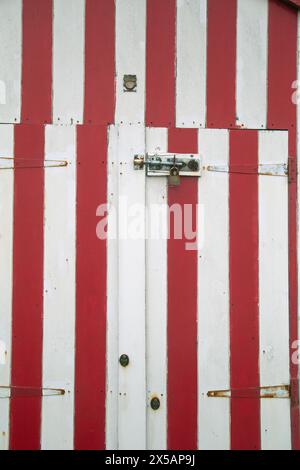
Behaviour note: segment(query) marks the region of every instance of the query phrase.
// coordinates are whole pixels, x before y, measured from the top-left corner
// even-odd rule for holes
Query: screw
[[[160,408],[160,402],[159,398],[155,397],[153,398],[152,399],[150,403],[152,409],[156,411],[157,410]]]
[[[199,165],[197,161],[195,159],[191,159],[188,164],[189,169],[193,171],[198,171],[199,167]]]

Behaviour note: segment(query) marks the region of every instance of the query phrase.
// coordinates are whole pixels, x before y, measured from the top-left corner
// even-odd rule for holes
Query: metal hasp
[[[134,169],[139,170],[146,169],[146,175],[150,177],[155,176],[168,176],[168,181],[170,186],[178,186],[180,183],[180,177],[200,177],[202,174],[202,164],[200,155],[196,154],[170,154],[158,154],[134,155]]]
[[[280,399],[287,398],[291,398],[291,385],[278,385],[276,386],[258,387],[239,389],[220,390],[210,391],[207,394],[208,397],[213,398],[276,398]]]
[[[44,388],[36,387],[12,386],[0,386],[0,399],[19,397],[31,397],[54,396],[58,396],[65,395],[65,390],[63,389]]]

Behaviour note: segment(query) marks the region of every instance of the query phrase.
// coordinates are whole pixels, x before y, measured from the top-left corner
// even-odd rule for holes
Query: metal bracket
[[[276,386],[258,387],[237,389],[221,390],[209,391],[207,394],[208,397],[213,398],[275,398],[282,399],[291,398],[291,385],[278,385]]]
[[[43,388],[35,387],[13,386],[0,386],[0,399],[3,399],[19,397],[31,397],[54,396],[60,396],[65,394],[65,389]]]
[[[134,155],[134,168],[137,170],[141,170],[145,168],[147,176],[169,176],[171,168],[178,167],[179,176],[199,177],[202,173],[202,167],[200,155],[190,154],[173,154],[175,153],[162,154],[158,154]]]
[[[49,168],[66,167],[68,164],[68,162],[63,160],[44,160],[38,163],[37,160],[31,159],[7,157],[0,157],[0,170],[9,170],[28,169],[45,168]],[[4,165],[1,165],[2,161],[4,161]]]

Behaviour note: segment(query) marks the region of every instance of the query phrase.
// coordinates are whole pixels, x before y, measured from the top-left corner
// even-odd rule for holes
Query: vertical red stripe
[[[97,220],[96,212],[97,207],[107,201],[106,187],[107,173],[107,128],[99,126],[77,126],[77,236],[76,291],[76,348],[75,371],[75,449],[92,449],[97,450],[105,448],[105,398],[106,376],[106,242],[97,238],[96,233]]]
[[[278,0],[269,0],[269,46],[268,69],[268,128],[289,129],[289,155],[297,160],[297,137],[296,133],[297,117],[296,105],[292,103],[292,84],[297,78],[297,27],[298,11]],[[294,182],[289,185],[289,300],[290,322],[290,347],[298,338],[298,296],[297,287],[298,283],[297,260],[297,177]],[[300,427],[299,396],[298,365],[292,363],[292,348],[290,358],[290,373],[292,384],[291,416],[292,444],[293,449],[300,450]]]
[[[23,0],[23,40],[22,63],[22,109],[21,116],[22,122],[33,123],[51,123],[52,119],[52,14],[52,0],[45,0],[41,1],[31,0]]]
[[[176,0],[147,0],[147,35],[146,58],[146,120],[147,126],[166,127],[170,127],[175,125],[175,41],[176,9]]]
[[[197,450],[197,251],[186,251],[186,245],[187,239],[184,233],[182,239],[175,239],[173,223],[170,227],[170,238],[168,242],[168,387],[168,448],[172,450]],[[168,199],[169,207],[176,204],[183,209],[185,204],[192,205],[193,223],[195,228],[197,201],[198,203],[198,178],[181,178],[181,186],[174,188],[169,188]],[[168,141],[169,151],[179,153],[198,152],[197,129],[170,129]]]
[[[44,195],[44,172],[43,168],[44,150],[44,127],[36,125],[21,125],[15,127],[15,158],[34,160],[41,168],[22,169],[16,170],[14,178],[14,226],[13,249],[13,292],[11,385],[34,388],[42,386],[42,342],[43,320],[43,217]],[[10,449],[16,449],[37,450],[40,446],[41,397],[12,397],[10,408]]]
[[[259,386],[259,333],[258,288],[258,175],[252,175],[230,174],[230,343],[231,389],[240,389]],[[260,448],[260,399],[232,398],[231,403],[231,446],[233,450],[252,450]],[[230,132],[230,165],[258,165],[258,131],[239,131]]]
[[[115,94],[115,4],[114,0],[86,0],[86,12],[85,53],[85,87],[84,120],[85,123],[101,124],[114,123]]]
[[[236,104],[235,100],[236,82],[236,36],[237,14],[237,0],[231,0],[221,1],[219,0],[208,0],[208,31],[207,60],[207,127],[212,128],[226,128],[235,127],[236,119]]]

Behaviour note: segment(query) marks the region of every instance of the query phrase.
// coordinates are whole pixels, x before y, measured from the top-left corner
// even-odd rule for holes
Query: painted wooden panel
[[[44,218],[45,222],[44,259],[44,324],[43,347],[43,387],[65,389],[65,395],[56,397],[50,396],[43,398],[42,411],[42,449],[73,449],[74,393],[74,358],[75,346],[74,342],[75,324],[75,214],[76,188],[76,127],[67,126],[47,126],[45,132],[45,158],[52,164],[51,160],[67,161],[69,166],[48,168],[45,173],[45,199]]]
[[[167,443],[167,324],[167,243],[168,229],[167,182],[166,177],[160,178],[146,178],[146,208],[147,212],[146,235],[146,258],[145,262],[146,278],[146,359],[147,381],[147,448],[152,450],[159,449],[166,449]],[[159,128],[148,128],[146,132],[146,151],[153,154],[157,152],[162,153],[167,152],[167,129]],[[156,410],[151,409],[151,400],[156,397],[160,400],[160,408]]]
[[[0,122],[5,122],[9,123],[20,122],[21,104],[21,75],[22,35],[22,0],[4,0],[1,2],[0,27],[0,60],[1,64],[0,81]]]
[[[207,0],[177,0],[177,19],[176,23],[177,33],[176,40],[177,44],[176,79],[176,123],[177,127],[204,127],[206,116],[206,64],[207,34]]]
[[[2,261],[0,264],[0,346],[0,385],[10,385],[11,365],[11,347],[12,313],[12,279],[13,263],[12,256],[13,234],[13,194],[14,176],[12,170],[0,170],[0,195],[2,203],[0,205],[0,254]],[[0,450],[7,450],[9,446],[9,401],[4,399],[0,399]],[[13,157],[14,151],[14,130],[12,125],[0,125],[0,157]],[[0,167],[8,163],[2,160]]]
[[[199,193],[198,202],[200,211],[199,223],[198,282],[198,447],[203,450],[216,449],[230,449],[230,403],[225,400],[219,400],[207,397],[207,391],[230,388],[229,355],[229,210],[229,178],[227,173],[221,173],[205,172],[199,183]],[[228,165],[229,140],[227,131],[199,130],[199,152],[202,156],[204,165]]]
[[[83,104],[84,82],[84,24],[85,4],[84,0],[54,0],[53,7],[53,82],[53,123],[75,124],[83,122]]]
[[[259,176],[259,297],[260,319],[260,386],[289,384],[289,316],[288,289],[288,182],[286,177],[279,177]],[[261,437],[263,450],[291,449],[290,418],[289,400],[262,399],[261,404]],[[260,164],[273,163],[287,163],[288,151],[288,132],[268,132],[262,131],[260,135],[259,144],[259,160]]]

